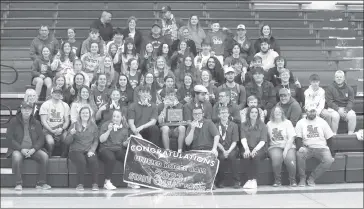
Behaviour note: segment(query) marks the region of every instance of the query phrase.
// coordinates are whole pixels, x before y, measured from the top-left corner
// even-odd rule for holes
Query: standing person
[[[199,19],[200,18],[196,15],[191,15],[188,22],[187,26],[189,30],[191,41],[192,39],[195,43],[197,51],[198,52],[202,51],[202,45],[201,45],[203,41],[206,37],[206,35],[203,29],[200,24]]]
[[[227,46],[226,44],[225,50],[224,57],[227,57],[231,55],[231,52],[233,48],[237,43],[239,47],[239,54],[243,57],[249,65],[255,55],[255,51],[254,46],[252,42],[246,35],[246,29],[245,25],[241,24],[240,23],[237,27],[237,31],[235,36],[227,41]]]
[[[289,89],[283,88],[279,90],[279,96],[280,100],[277,104],[277,106],[280,106],[283,110],[286,118],[291,121],[294,126],[295,126],[298,121],[300,120],[302,113],[302,109],[298,102],[293,98],[292,97],[290,92]]]
[[[177,50],[179,51],[174,51],[170,59],[170,63],[171,69],[173,72],[178,68],[179,68],[182,63],[183,66],[183,61],[184,57],[189,56],[193,57],[193,54],[191,53],[186,41],[183,40],[179,42],[178,48]]]
[[[168,66],[171,67],[171,60],[172,54],[173,54],[171,49],[169,45],[166,43],[162,43],[158,49],[157,56],[162,56],[166,59],[167,63]]]
[[[119,110],[115,110],[112,115],[111,119],[103,124],[100,129],[100,134],[99,138],[100,142],[99,156],[101,161],[105,164],[104,168],[105,178],[104,188],[108,190],[115,190],[116,188],[111,181],[112,173],[114,169],[116,161],[124,163],[128,142],[128,130],[129,126],[123,113]],[[133,184],[128,184],[128,187],[134,188],[136,189],[141,187],[139,185]]]
[[[307,107],[307,117],[300,120],[297,124],[295,129],[296,135],[297,156],[297,160],[298,170],[300,178],[299,186],[303,188],[306,184],[306,160],[307,160],[313,157],[319,160],[320,164],[314,169],[307,180],[307,186],[315,186],[315,180],[317,179],[325,172],[329,169],[334,161],[334,156],[333,151],[334,150],[330,149],[332,141],[334,135],[326,121],[319,117],[317,117],[317,113],[314,106]]]
[[[208,92],[208,91],[204,86],[200,85],[195,85],[194,88],[194,96],[192,100],[184,105],[183,113],[185,120],[185,121],[189,122],[192,121],[193,117],[193,110],[196,106],[202,109],[204,114],[202,116],[206,119],[211,119],[212,115],[212,107],[211,103],[207,100],[206,101],[206,96]]]
[[[166,88],[164,101],[158,105],[158,123],[159,123],[161,127],[160,127],[162,138],[163,145],[166,150],[170,150],[170,137],[177,137],[178,147],[177,151],[182,154],[185,135],[186,128],[182,125],[180,125],[176,127],[172,127],[165,125],[161,125],[164,123],[168,122],[168,110],[172,109],[177,110],[181,110],[182,112],[183,106],[183,105],[179,102],[177,98],[175,89],[171,88]],[[182,120],[183,121],[184,117]]]
[[[231,169],[233,177],[234,184],[234,188],[236,189],[240,188],[240,182],[239,175],[238,171],[239,167],[237,159],[238,153],[237,143],[239,140],[239,129],[237,125],[233,122],[229,120],[229,109],[226,107],[221,107],[217,110],[219,111],[218,115],[219,119],[219,123],[216,123],[216,127],[218,127],[219,133],[218,153],[218,158],[220,161],[219,170],[216,177],[215,181],[216,183],[216,187],[220,188],[224,188],[223,180],[224,182],[224,172],[226,172],[222,169],[227,167],[223,164],[229,165]]]
[[[67,31],[67,38],[68,36],[67,42],[69,42],[71,46],[71,48],[74,54],[76,55],[76,59],[81,57],[81,53],[80,55],[82,43],[78,41],[75,39],[76,35],[76,32],[74,28],[68,28]]]
[[[206,39],[211,43],[211,47],[214,55],[216,56],[219,61],[222,66],[223,64],[225,47],[227,38],[227,36],[224,30],[226,29],[224,27],[223,30],[220,30],[220,25],[218,21],[219,20],[215,20],[211,22],[211,31],[207,33],[207,35]]]
[[[134,44],[136,48],[136,52],[140,54],[143,41],[143,36],[142,32],[138,29],[136,29],[136,26],[137,20],[135,16],[132,16],[128,18],[127,22],[128,26],[123,30],[122,34],[123,34],[125,38],[128,37],[132,38],[134,40]]]
[[[321,117],[330,125],[332,124],[331,121],[331,116],[328,111],[327,109],[324,109],[326,100],[325,99],[325,91],[324,89],[320,87],[320,79],[318,75],[317,74],[313,74],[309,76],[310,86],[306,89],[304,93],[305,97],[305,101],[304,108],[305,112],[307,111],[307,107],[309,107],[313,105],[316,109],[317,114]]]
[[[225,67],[224,73],[225,73],[226,82],[220,86],[218,88],[218,92],[224,89],[230,90],[230,96],[231,102],[237,105],[238,105],[239,109],[243,109],[246,105],[246,92],[244,86],[235,83],[235,70],[231,67]]]
[[[258,107],[262,108],[265,116],[270,115],[270,111],[276,104],[276,95],[275,90],[272,84],[264,79],[264,72],[263,68],[259,67],[254,67],[251,72],[253,76],[253,80],[250,82],[245,86],[246,92],[246,97],[248,97],[252,95],[256,96],[258,99]]]
[[[67,103],[63,102],[61,98],[62,98],[62,90],[59,88],[55,88],[51,94],[51,98],[43,103],[39,111],[40,118],[42,123],[45,136],[45,144],[47,148],[49,156],[52,156],[55,143],[61,143],[66,136],[67,132],[66,130],[70,123],[70,109]],[[68,148],[62,144],[62,152],[61,156],[66,157],[68,153]]]
[[[91,168],[92,182],[92,190],[95,191],[99,190],[98,183],[98,159],[96,153],[96,149],[98,145],[98,128],[95,123],[91,115],[92,115],[91,109],[88,107],[82,107],[79,112],[79,116],[76,122],[72,124],[68,132],[67,136],[64,140],[65,143],[70,144],[69,153],[69,159],[74,163],[77,170],[77,174],[78,184],[75,190],[84,190],[84,186],[85,182],[84,180],[87,164]]]
[[[134,89],[141,83],[143,82],[144,78],[140,69],[139,68],[139,64],[137,59],[133,58],[132,58],[128,60],[127,67],[125,75],[127,76],[130,86]],[[122,73],[121,75],[123,75]]]
[[[181,25],[179,21],[177,21],[171,11],[171,7],[169,5],[167,6],[163,6],[161,10],[162,16],[162,17],[160,20],[162,27],[162,35],[165,36],[172,41],[174,41],[178,39],[178,29],[180,26]]]
[[[268,39],[263,39],[261,42],[260,50],[253,56],[258,56],[262,58],[262,65],[261,67],[265,70],[265,74],[267,77],[268,73],[268,70],[276,66],[274,62],[277,56],[278,58],[279,54],[270,48],[269,41]]]
[[[289,174],[289,178],[290,186],[297,186],[296,179],[296,151],[294,141],[296,135],[294,127],[292,124],[292,122],[286,119],[283,109],[279,106],[275,106],[272,110],[270,117],[270,121],[267,123],[267,127],[269,136],[269,142],[268,153],[270,158],[272,162],[272,166],[274,175],[274,182],[273,186],[278,187],[282,185],[281,181],[281,177],[282,163],[284,162]]]
[[[113,31],[113,27],[111,23],[112,14],[108,11],[103,11],[100,18],[96,20],[91,24],[90,28],[96,28],[100,31],[100,35],[104,42],[105,40],[106,44],[108,42],[112,39]]]
[[[153,47],[152,43],[147,43],[149,44],[146,44],[144,49],[143,54],[141,57],[141,66],[140,68],[143,75],[144,75],[148,72],[153,72],[157,56],[158,56],[156,51],[158,51]],[[169,45],[167,44],[166,44],[167,46]],[[163,48],[162,44],[161,45]]]
[[[46,183],[48,160],[48,156],[46,152],[41,149],[44,144],[44,135],[41,124],[33,117],[34,105],[23,100],[20,107],[20,111],[10,121],[9,126],[6,131],[6,139],[10,142],[10,146],[7,152],[6,156],[12,158],[12,168],[15,175],[15,179],[16,183],[15,190],[20,191],[22,190],[22,174],[21,169],[24,158],[35,160],[39,165],[38,177],[36,185],[36,189],[42,189],[47,190],[52,188]]]
[[[335,79],[333,83],[328,86],[325,93],[328,106],[328,111],[331,117],[331,126],[335,135],[338,129],[340,119],[345,120],[348,124],[348,133],[349,135],[354,133],[356,126],[356,114],[353,109],[354,101],[354,92],[353,88],[346,83],[345,78],[345,74],[342,70],[335,71]]]
[[[264,146],[267,141],[268,134],[266,125],[260,120],[260,116],[259,111],[257,107],[253,106],[248,109],[246,116],[246,121],[241,124],[241,141],[244,151],[242,154],[243,157],[248,160],[248,164],[246,170],[248,176],[248,180],[243,187],[245,189],[256,189],[257,185],[258,169],[262,159],[265,155],[265,150]]]
[[[91,27],[89,31],[89,37],[85,40],[82,42],[81,53],[80,52],[81,57],[88,52],[91,52],[91,44],[93,43],[97,43],[98,47],[98,54],[101,54],[99,55],[104,56],[105,54],[106,45],[104,40],[100,37],[99,29],[97,28],[93,28]]]
[[[158,116],[158,110],[155,104],[150,102],[151,99],[150,88],[142,85],[138,92],[138,97],[133,104],[129,106],[128,113],[128,122],[132,132],[135,135],[144,138],[158,146],[159,146],[160,142],[160,132],[158,127],[156,124]]]
[[[280,53],[280,47],[277,41],[272,35],[272,30],[270,26],[266,24],[267,25],[263,25],[260,30],[260,36],[256,41],[254,44],[255,51],[258,52],[260,51],[261,44],[265,38],[266,40],[267,38],[268,42],[269,46],[270,44],[270,49],[272,49],[278,53],[279,55]]]
[[[52,82],[53,74],[51,70],[51,65],[52,59],[50,49],[46,46],[44,46],[41,51],[41,55],[36,57],[31,68],[32,72],[31,71],[32,76],[31,83],[36,86],[35,87],[36,92],[38,97],[40,96],[43,85],[46,85],[47,89],[46,94],[46,98],[49,96],[52,85]]]
[[[179,45],[182,40],[186,42],[187,46],[187,50],[192,53],[194,57],[197,55],[197,51],[195,43],[191,38],[190,40],[190,32],[188,27],[186,26],[182,26],[180,30],[182,32],[182,36],[181,38],[174,41],[173,42],[171,48],[172,52],[177,51]]]
[[[37,57],[41,55],[42,51],[42,50],[45,46],[48,47],[48,48],[50,52],[50,56],[53,57],[57,54],[59,48],[59,44],[58,40],[53,36],[55,35],[49,35],[49,27],[46,25],[41,25],[39,29],[39,35],[32,40],[30,48],[30,58],[34,61]]]

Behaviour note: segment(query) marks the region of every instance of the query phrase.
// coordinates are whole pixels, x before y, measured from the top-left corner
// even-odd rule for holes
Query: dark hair
[[[70,48],[69,58],[70,62],[74,62],[74,61],[76,58],[76,56],[72,49],[72,46],[70,42],[66,41],[64,41],[61,46],[60,51],[60,59],[63,63],[65,60],[65,55],[64,48],[65,44],[69,44],[71,49]]]
[[[313,75],[310,75],[309,79],[310,83],[312,81],[320,81],[319,75],[315,74],[311,74]]]
[[[261,43],[259,44],[265,43],[269,44],[269,40],[267,38],[263,38],[262,40],[261,38]]]
[[[161,43],[159,47],[158,46],[157,56],[163,56],[163,45],[167,45],[169,50],[168,51],[167,55],[167,59],[170,59],[172,55],[172,51],[170,45],[166,43]]]
[[[99,29],[98,28],[90,27],[89,32],[90,34],[92,32],[99,33]]]
[[[119,35],[123,36],[122,29],[120,27],[116,27],[118,28],[114,29],[113,34],[113,38],[115,35]]]
[[[89,48],[91,53],[91,45],[95,43],[97,44],[98,48],[97,54],[98,53],[99,55],[101,48],[100,46],[101,42],[99,43],[95,41],[90,41],[89,44]]]
[[[284,67],[285,69],[287,65],[287,61],[286,58],[280,55],[278,56],[274,59],[274,63],[277,67],[277,64],[276,64],[278,60],[283,60],[284,62]]]
[[[49,47],[45,45],[44,45],[41,50],[40,55],[41,53],[40,57],[44,60],[44,57],[42,53],[45,47],[46,48],[48,49],[50,53],[49,54],[49,61],[53,62],[52,61],[52,57],[53,59],[52,53]]]
[[[262,125],[266,125],[261,121],[260,117],[261,118],[259,110],[259,108],[254,106],[252,107],[248,107],[248,109],[246,115],[246,121],[244,122],[249,128],[250,129],[254,129],[258,128]],[[251,114],[252,109],[256,109],[258,113],[258,115],[256,121],[255,126],[252,126],[252,125],[250,117],[250,112]]]
[[[251,61],[256,62],[258,60],[262,60],[262,57],[260,56],[254,56],[253,60]]]
[[[104,73],[99,73],[98,75],[97,73],[96,82],[95,83],[97,87],[98,85],[98,81],[100,77],[101,76],[105,76],[107,80],[107,75]]]
[[[134,45],[133,46],[132,52],[133,56],[136,56],[137,52],[136,53],[136,48],[134,42],[135,41],[131,38],[129,37],[125,39],[124,48],[124,49],[123,55],[126,56],[127,56],[128,49],[127,45],[130,44]]]
[[[268,26],[270,30],[270,32],[269,36],[273,35],[272,34],[272,30],[270,25],[266,24],[262,25],[262,27],[260,29],[260,36],[263,36],[263,28],[266,26]]]
[[[125,77],[127,81],[126,89],[128,89],[132,88],[131,84],[130,83],[127,75],[121,73],[118,77],[118,80],[116,81],[115,88],[120,89],[120,86],[119,81],[121,76]]]
[[[206,45],[207,45],[211,46],[211,42],[207,39],[203,39],[201,43],[201,46]]]
[[[76,82],[76,78],[79,74],[80,75],[83,77],[84,81],[85,84],[85,77],[80,71],[78,74],[77,72],[73,78],[73,85],[72,85],[76,92],[76,83],[75,80]]]

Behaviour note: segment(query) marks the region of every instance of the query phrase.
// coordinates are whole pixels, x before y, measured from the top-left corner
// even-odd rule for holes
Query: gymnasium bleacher
[[[311,2],[287,2],[277,1],[273,2],[259,1],[224,1],[224,3],[209,1],[148,1],[135,3],[135,1],[117,1],[86,4],[80,1],[45,2],[41,1],[1,1],[1,81],[8,81],[14,80],[14,71],[10,68],[2,65],[10,66],[18,70],[18,78],[15,83],[9,85],[1,84],[1,112],[0,116],[1,126],[1,187],[13,187],[15,182],[11,173],[11,159],[3,158],[9,144],[5,137],[8,119],[13,115],[23,98],[25,89],[29,86],[31,77],[30,72],[31,61],[29,57],[29,48],[31,41],[37,34],[40,25],[48,25],[59,41],[67,39],[66,28],[73,27],[76,31],[76,39],[82,41],[87,38],[90,23],[99,17],[103,9],[107,9],[113,13],[112,23],[114,27],[125,28],[127,19],[132,15],[138,18],[137,27],[145,34],[149,33],[150,27],[154,21],[158,20],[160,8],[167,4],[171,6],[173,14],[185,22],[191,14],[197,14],[206,31],[211,20],[218,19],[221,25],[234,31],[237,25],[243,23],[247,28],[247,34],[253,41],[259,36],[258,32],[261,24],[271,24],[274,36],[280,44],[283,57],[287,57],[288,67],[297,77],[305,88],[309,85],[308,76],[314,72],[320,76],[322,86],[326,86],[333,81],[334,73],[338,68],[345,71],[348,84],[352,86],[356,93],[355,110],[357,114],[357,130],[363,129],[364,120],[363,73],[363,4],[343,2],[337,2],[335,10],[318,10],[310,7]],[[330,170],[317,180],[317,183],[363,182],[363,153],[347,149],[342,150],[338,149],[338,153]],[[75,168],[69,160],[56,157],[50,159],[48,179],[52,187],[75,187]],[[24,186],[34,186],[36,175],[36,163],[27,159],[24,164]],[[271,164],[267,158],[260,168],[259,184],[271,184],[273,180]],[[340,123],[339,133],[336,137],[341,143],[357,137],[355,135],[347,136],[346,123]],[[122,165],[118,164],[113,175],[114,186],[126,186],[122,181]],[[319,163],[312,159],[308,164],[308,171]],[[246,178],[245,173],[241,172],[241,179]],[[357,146],[363,146],[363,142],[357,142]],[[226,175],[230,175],[230,171],[226,169]],[[104,169],[100,166],[101,176]],[[286,179],[287,173],[284,174],[282,179]],[[103,176],[98,179],[103,182]]]

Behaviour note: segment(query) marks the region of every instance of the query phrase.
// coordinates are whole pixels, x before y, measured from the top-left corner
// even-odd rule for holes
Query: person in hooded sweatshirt
[[[290,89],[283,88],[279,90],[279,94],[280,100],[277,104],[277,106],[280,106],[283,110],[285,114],[286,118],[292,122],[293,126],[295,126],[297,122],[301,119],[302,111],[302,110],[299,104],[295,99],[291,97],[291,92],[288,90]]]
[[[278,44],[276,39],[272,36],[272,31],[270,26],[268,25],[263,25],[260,30],[260,37],[255,41],[254,46],[255,51],[258,52],[260,51],[260,47],[262,42],[266,39],[268,39],[268,43],[271,47],[270,48],[277,52],[279,55],[280,53],[280,48],[279,44]]]
[[[245,25],[241,24],[240,23],[237,27],[237,31],[235,36],[233,38],[229,38],[226,45],[224,55],[225,58],[230,56],[234,46],[238,44],[240,48],[240,56],[246,60],[248,64],[252,61],[255,54],[256,54],[255,51],[254,46],[252,42],[246,35],[246,29]]]
[[[59,43],[57,39],[52,35],[50,37],[49,33],[49,29],[48,26],[44,25],[42,25],[39,30],[39,35],[33,39],[32,43],[31,41],[30,52],[30,57],[33,61],[38,57],[41,55],[43,47],[46,46],[48,47],[51,53],[52,58],[53,57],[57,54],[59,47]]]
[[[159,48],[162,43],[166,43],[169,45],[173,44],[172,43],[171,39],[163,35],[162,36],[162,32],[160,24],[154,23],[151,28],[151,32],[148,36],[144,37],[143,49],[145,49],[147,44],[151,43],[153,47],[155,52],[157,52]]]
[[[206,38],[211,44],[211,50],[212,50],[214,55],[217,57],[220,62],[221,65],[223,65],[224,56],[225,48],[225,43],[227,39],[226,27],[222,29],[224,30],[220,30],[220,25],[218,21],[216,20],[211,23],[211,27],[212,31],[208,32]]]
[[[275,67],[275,62],[274,64],[275,58],[279,56],[279,54],[270,48],[269,40],[267,39],[263,39],[261,42],[260,50],[259,51],[255,56],[260,56],[262,59],[262,66],[260,66],[264,69],[265,73],[265,76],[267,76],[268,72],[269,69]]]
[[[104,56],[106,47],[105,40],[104,42],[100,36],[99,29],[95,28],[90,28],[89,37],[84,41],[83,41],[81,49],[81,54],[80,52],[81,57],[88,52],[91,52],[91,42],[95,42],[98,43],[99,53],[102,56]]]
[[[345,74],[342,70],[335,71],[335,78],[334,82],[327,87],[325,94],[329,112],[331,117],[331,126],[332,130],[336,135],[338,128],[340,119],[347,121],[348,125],[348,134],[353,134],[355,130],[356,126],[356,114],[353,109],[354,101],[354,91],[352,87],[348,85],[345,81]]]
[[[287,62],[286,58],[282,56],[279,56],[275,58],[274,63],[275,66],[274,67],[269,69],[265,77],[266,80],[271,82],[274,86],[281,84],[281,80],[280,75],[281,71],[287,67]],[[295,78],[292,72],[290,72],[289,78],[289,82],[291,83],[295,83],[296,86],[301,87],[301,85],[296,76]]]
[[[169,6],[163,6],[161,10],[162,14],[162,18],[160,20],[162,27],[162,34],[167,37],[173,41],[177,40],[178,38],[178,29],[180,26],[181,25],[179,21],[177,21],[173,14],[171,12],[171,7]]]

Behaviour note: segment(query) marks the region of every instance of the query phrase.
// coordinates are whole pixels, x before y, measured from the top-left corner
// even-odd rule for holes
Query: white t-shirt
[[[317,111],[318,116],[322,111],[324,109],[325,103],[325,90],[320,87],[319,88],[317,91],[314,91],[311,86],[310,87],[306,89],[304,93],[305,97],[305,107],[315,106]]]
[[[263,54],[262,52],[258,52],[255,56],[260,56],[262,59],[262,68],[266,71],[267,71],[275,66],[274,59],[279,56],[279,54],[273,50],[270,49],[267,53]]]
[[[48,115],[47,120],[47,122],[51,129],[59,126],[62,125],[65,121],[64,117],[69,117],[70,111],[69,105],[66,103],[62,101],[60,101],[56,104],[53,103],[52,100],[46,100],[42,105],[39,111],[39,115]]]
[[[326,148],[328,149],[326,140],[334,136],[334,134],[331,129],[327,122],[323,119],[319,117],[317,117],[313,120],[309,120],[305,118],[302,119],[298,121],[295,128],[297,137],[299,137],[303,139],[303,143],[304,145],[309,147],[310,148]]]
[[[269,142],[270,147],[278,147],[283,148],[285,147],[288,140],[289,139],[296,136],[296,133],[291,121],[287,120],[282,121],[284,122],[277,123],[270,121],[267,123],[267,127],[270,141]],[[295,145],[291,146],[295,148]]]

